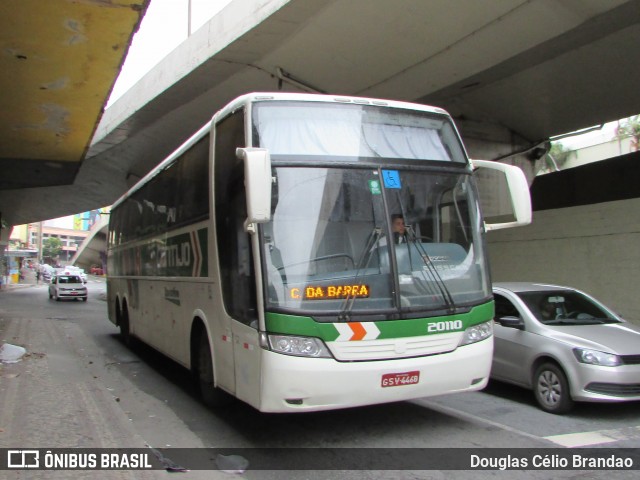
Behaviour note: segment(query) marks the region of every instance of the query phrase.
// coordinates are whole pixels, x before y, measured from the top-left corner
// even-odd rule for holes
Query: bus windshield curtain
[[[375,119],[370,119],[365,110],[351,106],[324,106],[311,103],[296,105],[260,107],[257,117],[257,125],[261,147],[269,149],[271,154],[367,157],[400,158],[449,161],[450,157],[436,129],[443,123],[428,118],[420,119],[413,115],[402,114],[386,115],[377,114]]]
[[[315,257],[318,246],[323,238],[329,221],[328,218],[340,191],[341,184],[339,180],[330,181],[327,169],[311,169],[297,170],[279,169],[277,175],[279,198],[273,217],[273,234],[275,246],[280,248],[284,266],[295,264],[295,273],[307,275],[316,267],[309,260]]]

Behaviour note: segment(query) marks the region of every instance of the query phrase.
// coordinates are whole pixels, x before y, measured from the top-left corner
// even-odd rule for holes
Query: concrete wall
[[[584,290],[593,295],[630,321],[640,324],[640,232],[640,198],[592,205],[534,212],[534,221],[530,226],[501,231],[491,232],[487,234],[493,281],[533,281],[568,285]]]
[[[634,152],[630,137],[619,140],[615,139],[581,148],[575,151],[576,155],[568,160],[563,167],[563,169],[572,168],[603,159],[610,158],[613,156],[620,156]]]
[[[537,177],[531,189],[534,208],[533,222],[529,226],[487,233],[493,281],[531,281],[569,285],[590,293],[631,322],[640,324],[640,217],[640,152],[562,172]]]

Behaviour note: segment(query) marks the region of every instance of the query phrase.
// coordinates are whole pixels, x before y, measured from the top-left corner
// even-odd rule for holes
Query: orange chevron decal
[[[351,341],[358,340],[362,340],[365,336],[367,333],[367,331],[362,324],[363,323],[355,322],[354,323],[350,323],[349,325],[354,334],[350,339]]]
[[[378,338],[380,334],[380,331],[377,327],[374,322],[355,322],[351,323],[336,323],[334,325],[339,334],[336,340],[340,342],[351,341],[370,340],[374,340]]]

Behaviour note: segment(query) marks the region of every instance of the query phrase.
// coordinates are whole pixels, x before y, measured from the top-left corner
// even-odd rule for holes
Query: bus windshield
[[[490,298],[476,191],[468,171],[446,172],[404,167],[403,169],[275,166],[271,222],[262,225],[262,248],[267,279],[266,286],[267,308],[273,310],[304,312],[317,316],[328,315],[365,316],[393,312],[401,318],[455,311],[461,307],[473,305]],[[401,232],[392,230],[399,220],[405,226]]]
[[[271,155],[286,156],[322,157],[323,161],[338,161],[347,157],[354,161],[365,161],[372,158],[386,158],[412,160],[425,160],[467,163],[464,151],[454,127],[448,116],[415,110],[386,108],[370,105],[285,101],[279,102],[257,102],[253,107],[253,135],[256,143],[270,151]]]

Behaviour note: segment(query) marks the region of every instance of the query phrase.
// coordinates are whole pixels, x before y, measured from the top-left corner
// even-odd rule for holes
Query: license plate
[[[383,387],[394,387],[399,386],[410,385],[419,383],[420,371],[413,371],[409,372],[399,373],[382,374],[381,385]]]

